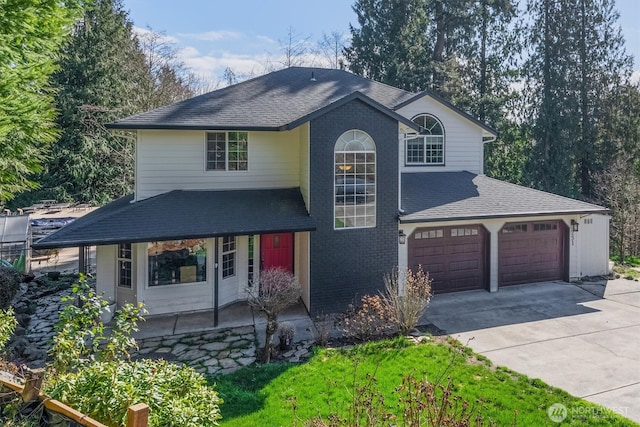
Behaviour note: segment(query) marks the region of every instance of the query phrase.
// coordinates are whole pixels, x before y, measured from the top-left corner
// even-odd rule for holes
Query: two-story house
[[[431,274],[435,293],[480,289],[495,292],[503,286],[604,274],[608,271],[609,219],[606,208],[492,179],[483,175],[483,146],[495,139],[497,132],[430,92],[412,93],[338,70],[296,67],[281,70],[212,92],[114,122],[110,128],[136,131],[135,192],[87,215],[37,243],[38,248],[97,246],[97,290],[120,303],[144,301],[151,315],[218,308],[246,298],[244,292],[261,269],[280,265],[294,272],[303,287],[303,302],[312,314],[341,311],[365,294],[374,294],[383,288],[383,275],[397,266],[422,267]]]

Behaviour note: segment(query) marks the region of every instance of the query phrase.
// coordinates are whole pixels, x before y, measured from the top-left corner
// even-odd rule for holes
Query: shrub
[[[128,304],[115,312],[115,320],[114,325],[110,333],[106,335],[104,325],[100,318],[102,311],[106,309],[107,303],[102,296],[98,295],[87,282],[85,277],[81,275],[78,283],[73,285],[71,296],[62,299],[69,302],[60,313],[60,319],[55,326],[56,332],[50,353],[53,357],[55,369],[59,372],[65,372],[78,369],[94,361],[105,361],[129,359],[129,351],[137,348],[135,340],[131,337],[131,333],[137,330],[137,322],[142,320],[143,305],[135,306]]]
[[[363,341],[379,338],[390,335],[396,332],[395,326],[397,322],[393,311],[380,295],[371,296],[366,295],[361,298],[359,306],[350,305],[345,315],[344,322],[343,332],[346,337],[358,340]]]
[[[278,330],[278,335],[280,342],[281,348],[288,348],[292,344],[295,333],[295,325],[291,322],[286,321],[281,323],[280,324]]]
[[[17,324],[12,308],[5,309],[7,310],[0,309],[0,353],[4,348],[4,347],[11,337]]]
[[[46,388],[46,392],[53,398],[64,402],[79,411],[109,426],[125,426],[128,405],[145,402],[150,408],[149,426],[168,427],[195,427],[217,425],[221,418],[219,406],[222,402],[215,390],[207,386],[204,377],[187,366],[180,367],[163,360],[142,360],[123,364],[117,361],[97,362],[87,366],[76,372],[72,372],[57,376]]]
[[[0,309],[7,308],[19,288],[22,278],[22,274],[10,267],[0,266]]]
[[[384,302],[394,314],[393,318],[396,323],[396,327],[401,333],[405,333],[417,326],[418,322],[425,311],[431,297],[431,280],[428,273],[424,273],[420,265],[418,271],[414,273],[411,269],[407,268],[402,270],[395,268],[393,272],[384,276],[385,292],[382,296]]]
[[[317,316],[314,320],[315,331],[314,335],[315,343],[319,346],[323,347],[327,346],[331,337],[331,331],[334,325],[334,322],[331,316],[324,314],[322,314]]]
[[[271,357],[271,344],[272,338],[278,328],[277,318],[284,309],[296,303],[299,299],[301,295],[301,288],[295,276],[284,268],[278,267],[267,269],[261,272],[252,287],[247,288],[248,298],[249,305],[264,313],[267,319],[265,342],[265,346],[263,350],[264,361],[268,363]]]

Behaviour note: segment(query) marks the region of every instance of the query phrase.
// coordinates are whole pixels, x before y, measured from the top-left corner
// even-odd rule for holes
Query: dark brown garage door
[[[429,273],[432,280],[432,292],[441,293],[487,288],[487,233],[483,225],[467,225],[469,226],[445,227],[418,228],[409,238],[409,265],[415,272],[420,264],[424,271]]]
[[[504,286],[553,280],[562,280],[564,276],[564,242],[565,226],[561,221],[545,221],[539,222],[507,223],[500,231],[498,242],[499,246],[499,286]]]

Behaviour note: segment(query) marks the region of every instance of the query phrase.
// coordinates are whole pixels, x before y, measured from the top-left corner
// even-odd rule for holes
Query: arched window
[[[411,135],[406,140],[405,163],[408,165],[444,165],[444,144],[445,138],[443,126],[439,120],[433,116],[426,114],[422,114],[413,118],[412,121],[421,127],[419,135]]]
[[[376,223],[376,146],[372,138],[365,132],[358,130],[349,130],[341,135],[336,142],[334,150],[334,229],[352,228],[375,227]]]

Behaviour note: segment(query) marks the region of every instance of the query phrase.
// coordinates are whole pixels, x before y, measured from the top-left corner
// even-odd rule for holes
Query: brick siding
[[[398,252],[398,126],[397,121],[360,101],[355,100],[311,121],[310,127],[310,213],[317,223],[317,230],[310,235],[310,307],[312,315],[344,311],[348,304],[358,300],[365,294],[376,294],[384,287],[383,274],[390,271],[397,264]],[[334,146],[339,136],[346,131],[354,129],[362,130],[371,136],[376,143],[377,215],[375,228],[348,229],[334,230]]]

